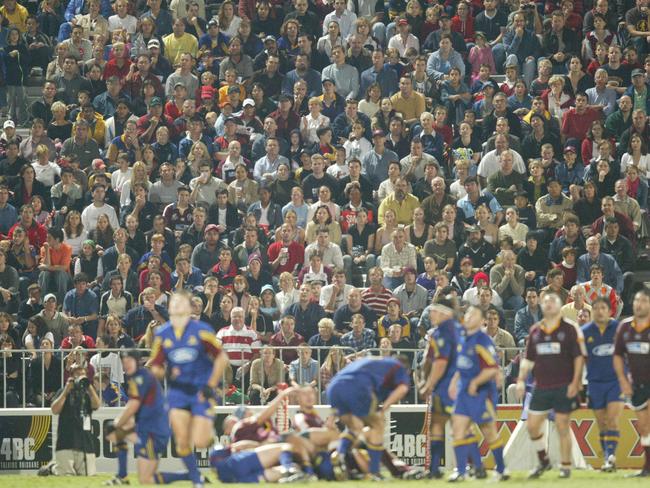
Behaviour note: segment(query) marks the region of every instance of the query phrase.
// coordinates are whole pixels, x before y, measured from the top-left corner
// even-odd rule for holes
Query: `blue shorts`
[[[226,459],[216,462],[212,467],[221,482],[226,483],[258,483],[264,474],[264,468],[261,464],[257,453],[250,451],[246,451],[233,454]]]
[[[332,408],[336,409],[338,415],[351,414],[360,418],[365,418],[376,410],[377,406],[377,400],[369,385],[365,387],[350,379],[337,380],[336,375],[327,388],[327,395],[328,401]]]
[[[589,382],[587,387],[588,395],[588,407],[595,410],[605,409],[609,403],[616,402],[623,402],[624,400],[618,381],[617,380],[609,382]]]
[[[183,390],[170,387],[167,394],[167,402],[170,409],[180,409],[190,411],[193,416],[201,416],[209,418],[213,418],[212,407],[213,405],[208,401],[202,400],[200,399],[198,390],[194,391],[190,390]]]
[[[167,447],[169,439],[169,435],[161,435],[156,433],[143,431],[137,431],[138,441],[134,446],[134,450],[136,457],[151,460],[158,460],[160,456],[165,454],[167,451]]]
[[[453,402],[448,394],[448,385],[444,384],[439,386],[432,394],[431,409],[431,413],[439,415],[443,415],[447,416],[452,413]]]
[[[496,420],[496,410],[494,405],[492,392],[488,389],[479,390],[476,396],[472,396],[464,389],[459,391],[453,409],[453,414],[466,416],[470,418],[479,425],[491,422]]]

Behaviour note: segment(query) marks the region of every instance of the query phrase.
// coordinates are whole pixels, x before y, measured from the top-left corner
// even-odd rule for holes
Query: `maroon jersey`
[[[259,424],[256,418],[252,417],[241,420],[234,425],[231,434],[232,443],[244,440],[252,441],[260,443],[275,442],[279,439],[279,435],[275,427],[270,421],[262,424]]]
[[[585,355],[584,350],[584,343],[581,330],[573,323],[562,318],[556,326],[548,328],[541,321],[531,328],[525,354],[525,358],[534,362],[533,375],[535,382],[535,387],[541,389],[548,389],[566,386],[572,382],[574,373],[574,361],[576,357]]]
[[[305,411],[301,410],[295,414],[292,425],[295,430],[300,431],[304,431],[310,428],[316,428],[323,427],[324,423],[323,421],[316,411],[312,409],[313,410]]]
[[[650,324],[640,328],[635,322],[633,318],[629,318],[622,321],[617,331],[615,338],[615,347],[614,354],[623,357],[627,362],[633,382],[635,385],[650,384]]]

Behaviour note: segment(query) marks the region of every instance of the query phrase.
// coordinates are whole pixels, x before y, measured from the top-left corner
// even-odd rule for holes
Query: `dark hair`
[[[60,242],[62,242],[64,238],[64,237],[62,229],[53,227],[47,231],[50,236]]]

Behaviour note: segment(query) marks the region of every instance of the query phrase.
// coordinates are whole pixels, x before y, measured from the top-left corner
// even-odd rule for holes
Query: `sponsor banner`
[[[53,458],[58,418],[51,415],[50,409],[8,409],[0,411],[0,471],[33,471]],[[395,405],[387,416],[388,426],[386,430],[385,445],[408,465],[423,465],[426,451],[426,436],[423,430],[425,405]],[[571,426],[581,452],[587,463],[596,468],[600,467],[602,459],[598,427],[590,409],[580,409],[573,414]],[[620,427],[621,437],[617,453],[617,465],[621,468],[640,468],[643,463],[643,454],[634,412],[626,408],[621,417]],[[104,428],[107,422],[116,418],[123,408],[101,408],[93,414],[92,429],[97,472],[114,472],[117,467],[116,456],[108,442],[104,438]],[[521,415],[521,407],[505,405],[497,408],[499,435],[507,439],[514,430]],[[160,461],[160,470],[181,470],[185,468],[178,457],[172,440]],[[217,427],[216,439],[225,445],[227,439],[221,429],[224,418],[236,407],[218,407],[216,423]],[[480,448],[487,467],[492,467],[493,461],[486,442],[482,440]],[[196,450],[199,467],[208,468],[208,449]],[[446,446],[446,464],[450,465],[454,462],[448,432]],[[129,472],[135,472],[135,457],[130,445]],[[317,406],[318,413],[325,418],[332,411],[326,406]],[[288,413],[293,416],[296,406],[289,406]],[[253,411],[262,407],[251,407]]]

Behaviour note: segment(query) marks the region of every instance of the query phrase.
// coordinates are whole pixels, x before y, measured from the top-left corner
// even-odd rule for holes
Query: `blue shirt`
[[[504,210],[503,209],[494,196],[489,192],[484,189],[475,203],[470,202],[468,194],[457,201],[457,207],[463,210],[466,222],[470,224],[475,224],[475,209],[482,205],[487,205],[492,213],[493,215]]]
[[[93,315],[98,313],[99,305],[97,295],[92,291],[88,289],[81,296],[77,292],[75,288],[66,293],[63,303],[63,311],[68,315],[74,317],[80,317]]]
[[[355,353],[367,349],[371,349],[376,347],[375,334],[371,329],[363,328],[361,338],[355,337],[353,332],[351,331],[341,336],[340,345],[353,350]]]
[[[427,360],[432,363],[436,360],[442,359],[447,361],[446,371],[434,389],[437,392],[442,391],[446,397],[450,382],[456,371],[458,352],[458,348],[461,338],[461,331],[460,324],[453,319],[449,319],[439,324],[438,327],[434,327],[428,334],[428,345]]]
[[[593,264],[599,264],[603,269],[603,282],[615,289],[616,293],[620,296],[623,290],[623,274],[616,260],[610,255],[601,252],[596,260],[593,260],[588,253],[579,257],[577,261],[577,283],[584,283],[590,280],[590,269]]]
[[[15,207],[8,203],[2,208],[0,208],[0,234],[7,235],[10,229],[18,220],[18,216]]]
[[[190,320],[182,331],[175,330],[169,322],[159,327],[155,334],[150,361],[152,365],[162,366],[166,364],[168,371],[176,370],[180,373],[174,378],[169,380],[170,388],[181,388],[190,386],[197,387],[206,386],[213,369],[214,360],[222,351],[221,342],[217,339],[212,327],[202,321]]]
[[[129,399],[140,400],[140,406],[135,416],[138,431],[143,432],[155,432],[160,435],[169,436],[169,431],[168,414],[161,386],[158,381],[149,370],[141,367],[131,376],[127,376],[127,387]]]
[[[374,186],[378,188],[381,182],[388,178],[388,166],[391,161],[400,161],[400,159],[395,152],[385,148],[382,155],[380,155],[374,150],[365,155],[362,159],[362,165],[364,172],[371,181]]]
[[[368,87],[375,82],[378,83],[381,89],[382,97],[390,97],[398,91],[398,78],[395,70],[384,68],[378,71],[373,66],[362,72],[360,78],[360,97],[365,97]]]
[[[410,384],[410,379],[407,371],[397,359],[391,358],[374,359],[372,358],[364,358],[355,361],[337,373],[337,377],[341,377],[341,379],[352,379],[358,385],[360,389],[365,386],[369,386],[377,397],[377,401],[383,401],[399,386],[403,384],[409,386]]]
[[[300,358],[290,362],[289,371],[289,378],[300,385],[305,385],[318,380],[319,372],[319,362],[311,358],[306,366],[302,365]]]
[[[611,318],[603,332],[595,322],[590,322],[582,326],[582,330],[584,337],[585,345],[587,352],[587,378],[588,382],[610,382],[617,381],[617,376],[613,367],[613,360],[615,337],[619,322]]]
[[[485,369],[498,367],[498,361],[497,353],[492,339],[484,332],[480,330],[470,335],[466,335],[461,342],[461,347],[457,359],[456,365],[460,380],[459,389],[467,390],[470,382],[480,374]],[[478,390],[494,389],[496,386],[496,380],[491,380],[481,385]]]

